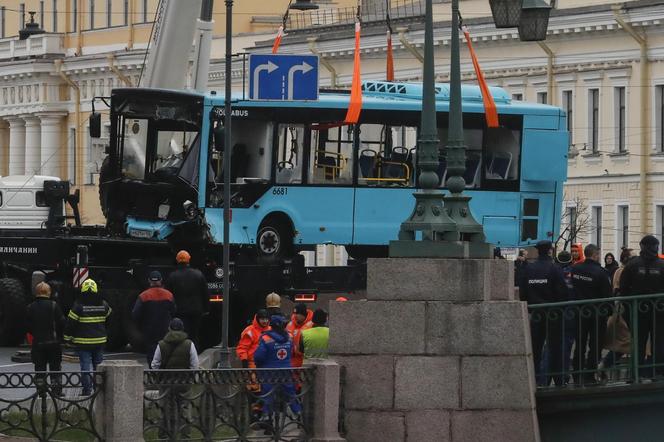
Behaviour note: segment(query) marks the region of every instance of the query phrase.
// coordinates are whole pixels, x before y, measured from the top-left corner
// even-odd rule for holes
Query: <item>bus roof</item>
[[[423,87],[421,83],[403,83],[379,81],[366,81],[362,83],[363,109],[380,109],[421,111],[421,100]],[[289,108],[304,106],[318,108],[347,108],[350,97],[349,91],[329,91],[321,90],[318,101],[251,100],[244,98],[242,94],[235,93],[232,98],[238,101],[241,106],[260,107],[271,106]],[[520,114],[557,115],[561,112],[560,108],[544,104],[513,101],[507,92],[499,87],[489,87],[499,112],[506,114]],[[462,104],[465,112],[478,113],[484,113],[484,108],[480,87],[472,85],[462,85]],[[436,83],[436,106],[438,111],[449,111],[449,104],[450,88],[448,83]],[[206,104],[217,106],[224,105],[224,96],[215,93],[206,95]]]

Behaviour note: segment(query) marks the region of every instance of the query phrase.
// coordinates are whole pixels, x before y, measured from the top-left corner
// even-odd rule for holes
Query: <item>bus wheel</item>
[[[12,278],[2,278],[0,281],[0,345],[5,346],[17,346],[23,342],[26,329],[26,314],[28,302],[28,295],[23,285],[19,280]]]
[[[293,237],[292,230],[283,222],[267,219],[261,226],[258,232],[257,239],[257,248],[259,257],[272,261],[289,256],[293,248]]]

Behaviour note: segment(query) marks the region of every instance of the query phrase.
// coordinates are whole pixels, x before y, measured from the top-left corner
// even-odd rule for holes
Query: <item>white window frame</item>
[[[592,228],[590,242],[597,245],[601,250],[603,245],[603,238],[602,236],[604,212],[602,203],[595,202],[588,205],[591,212],[591,222]],[[598,208],[600,213],[599,220],[597,218],[597,212]]]
[[[653,206],[654,214],[653,218],[655,221],[655,235],[661,243],[659,244],[664,244],[664,200],[655,200]]]
[[[89,21],[89,29],[91,30],[95,29],[95,22],[94,18],[95,14],[95,0],[90,0],[89,3],[88,19]]]
[[[19,18],[18,16],[19,22],[19,29],[24,29],[25,25],[25,3],[21,3],[19,6]]]
[[[565,111],[567,115],[567,129],[569,133],[569,145],[572,146],[574,145],[574,141],[573,137],[574,133],[574,115],[575,111],[574,106],[574,89],[566,89],[561,91],[561,106]],[[571,112],[567,99],[568,93],[570,98]]]
[[[654,149],[656,153],[664,153],[664,83],[655,84],[654,90],[655,94],[653,102],[655,104],[654,121],[653,127],[656,127],[656,133]]]
[[[623,246],[629,248],[629,225],[630,207],[629,202],[617,202],[615,205],[615,214],[616,242],[615,240],[616,247],[616,251],[618,254]],[[627,241],[623,245],[623,234],[625,227],[623,221],[623,215],[622,211],[626,208],[627,210]]]
[[[41,29],[45,29],[45,0],[40,0],[39,5],[39,24],[41,28]]]
[[[614,125],[615,129],[614,138],[614,153],[628,153],[627,140],[627,121],[628,117],[627,106],[628,96],[627,91],[627,87],[623,85],[617,85],[613,87],[613,96],[614,104],[613,108],[614,114]],[[622,106],[624,114],[622,124],[622,134],[621,134],[620,107],[620,95],[621,91],[623,101]],[[622,135],[623,145],[621,149],[620,142],[621,135]]]
[[[548,96],[548,91],[546,90],[536,91],[536,102],[540,104],[548,104],[549,97]],[[544,99],[544,101],[541,100]]]

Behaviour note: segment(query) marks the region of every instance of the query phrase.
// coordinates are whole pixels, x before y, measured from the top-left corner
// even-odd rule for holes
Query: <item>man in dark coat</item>
[[[575,372],[580,373],[575,377],[579,380],[584,379],[589,382],[595,379],[592,371],[596,370],[601,357],[602,340],[605,334],[607,318],[606,312],[610,309],[611,305],[591,304],[576,311],[577,324],[576,343],[573,359],[573,367]],[[585,260],[572,266],[571,274],[574,291],[574,300],[586,300],[612,297],[612,288],[608,272],[602,267],[600,261],[601,257],[599,247],[593,244],[588,244],[584,249]],[[589,370],[583,377],[580,370]]]
[[[658,257],[659,240],[651,235],[645,235],[640,242],[640,255],[628,261],[620,276],[620,295],[625,296],[633,296],[660,293],[664,293],[664,261]],[[653,299],[642,299],[633,304],[625,303],[624,319],[632,330],[631,318],[631,308],[636,304],[638,312],[638,327],[637,332],[639,364],[642,365],[646,363],[646,344],[649,336],[653,343],[652,350],[654,360],[659,364],[664,356],[664,305],[661,301]],[[640,370],[642,376],[654,376],[654,370]]]
[[[552,248],[552,241],[540,241],[535,246],[538,251],[538,259],[529,264],[525,269],[519,285],[520,298],[527,301],[529,305],[567,301],[567,288],[562,270],[553,261],[551,256]],[[530,321],[534,363],[537,376],[540,372],[540,366],[545,340],[550,356],[550,368],[552,373],[559,373],[553,378],[557,385],[562,384],[563,350],[561,335],[562,335],[562,315],[558,312],[552,312],[542,309],[535,309],[531,312]],[[546,378],[542,382],[548,384],[550,379]]]
[[[168,331],[170,322],[175,313],[176,307],[172,293],[162,287],[162,274],[158,271],[152,271],[149,275],[148,279],[150,287],[139,295],[134,305],[132,312],[132,318],[141,330],[146,344],[146,354],[148,365],[150,365],[156,348],[159,341]]]
[[[199,334],[200,326],[203,314],[209,311],[209,298],[206,279],[200,270],[190,267],[191,256],[186,250],[180,250],[176,257],[177,265],[177,269],[170,274],[165,283],[165,288],[173,294],[177,308],[177,315],[183,322],[185,331],[193,342],[198,345],[199,341]]]
[[[61,371],[62,352],[61,339],[65,324],[65,317],[55,300],[51,299],[51,289],[48,283],[40,282],[35,289],[36,300],[28,306],[27,315],[28,330],[33,336],[31,355],[35,370],[39,372],[51,371]],[[60,382],[60,376],[52,377],[53,391],[57,396],[61,393]],[[43,383],[44,375],[37,375],[36,381]]]

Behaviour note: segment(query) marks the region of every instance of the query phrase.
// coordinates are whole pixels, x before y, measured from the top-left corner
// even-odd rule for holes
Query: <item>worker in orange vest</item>
[[[313,324],[312,320],[313,316],[313,311],[307,308],[305,304],[299,302],[295,307],[289,323],[286,328],[286,329],[293,338],[293,355],[291,361],[292,367],[301,367],[303,364],[303,354],[299,350],[299,345],[301,338],[301,331],[312,328]]]
[[[266,309],[259,309],[255,315],[251,324],[244,329],[241,335],[240,340],[236,348],[236,352],[238,359],[240,359],[243,368],[256,368],[253,356],[259,344],[259,340],[262,333],[270,330],[269,321],[270,317]]]

